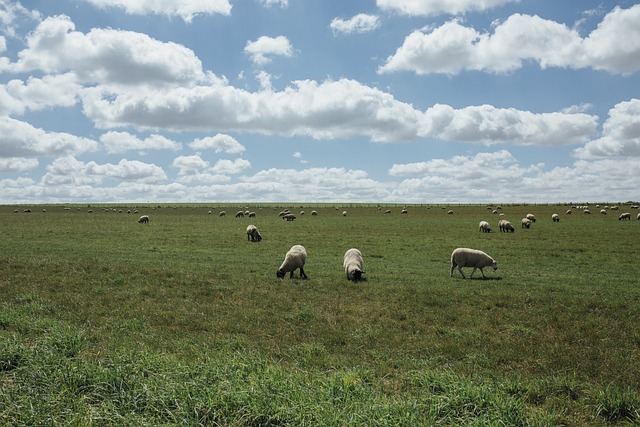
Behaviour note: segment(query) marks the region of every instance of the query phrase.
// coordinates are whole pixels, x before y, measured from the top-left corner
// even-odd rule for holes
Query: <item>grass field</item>
[[[32,213],[24,213],[25,206],[0,206],[0,425],[229,425],[234,426],[363,425],[595,425],[640,425],[640,222],[628,205],[603,216],[592,206],[593,215],[565,214],[570,205],[503,206],[500,212],[516,226],[515,233],[497,233],[498,216],[485,206],[408,206],[408,214],[401,216],[399,206],[337,205],[299,205],[249,205],[257,218],[234,218],[239,206],[187,205],[138,206],[139,214],[127,213],[136,206],[30,206]],[[499,270],[485,269],[486,278],[462,279],[457,271],[449,277],[450,251],[461,246],[481,249],[496,258]],[[307,248],[306,279],[277,279],[275,273],[290,246],[301,243]],[[342,255],[352,246],[364,252],[366,282],[348,282],[342,269]],[[263,241],[248,243],[244,229],[252,222],[260,229]],[[539,219],[529,230],[520,229],[520,219],[529,212]],[[286,207],[299,216],[294,222],[283,221],[277,213]],[[477,231],[479,220],[489,220],[495,231],[487,234]],[[622,211],[632,211],[632,221],[617,220]],[[136,223],[142,213],[151,216],[150,224]],[[560,213],[561,222],[551,222],[552,212]]]

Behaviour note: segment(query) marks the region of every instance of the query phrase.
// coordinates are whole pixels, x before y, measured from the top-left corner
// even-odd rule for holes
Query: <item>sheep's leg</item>
[[[458,269],[464,280],[467,277],[464,274],[460,265],[458,265]]]
[[[293,278],[294,271],[292,270],[290,273],[290,279]]]
[[[473,274],[474,274],[477,268],[478,267],[474,267],[472,272],[470,276],[470,278],[473,278]]]
[[[303,279],[308,279],[308,278],[304,271],[303,267],[300,267],[300,278]]]

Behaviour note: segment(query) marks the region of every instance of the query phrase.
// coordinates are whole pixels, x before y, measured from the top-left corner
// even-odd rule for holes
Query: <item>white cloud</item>
[[[511,72],[522,67],[525,61],[536,61],[540,67],[583,68],[589,67],[614,73],[628,74],[640,70],[640,29],[636,24],[640,19],[640,4],[628,9],[615,8],[587,38],[582,38],[577,31],[562,24],[535,16],[515,14],[495,26],[493,34],[479,32],[472,28],[466,27],[456,20],[452,20],[428,32],[415,31],[405,38],[403,45],[378,69],[380,73],[411,71],[419,75],[441,73],[454,75],[464,70],[473,70],[497,73]]]
[[[203,160],[200,156],[196,155],[190,156],[179,156],[172,162],[172,166],[179,169],[179,175],[191,175],[199,173],[209,168],[209,162]]]
[[[31,20],[37,20],[41,18],[39,12],[29,10],[23,6],[18,2],[4,0],[0,2],[0,33],[10,37],[16,37],[16,25],[19,20],[24,17]]]
[[[251,168],[251,165],[249,161],[241,158],[236,158],[238,159],[232,160],[222,159],[217,161],[213,167],[211,171],[217,174],[229,175],[232,174],[238,174],[247,169]]]
[[[622,102],[614,106],[609,112],[609,117],[603,125],[603,131],[601,137],[593,141],[586,143],[585,146],[575,150],[574,154],[579,158],[588,159],[607,157],[622,157],[627,156],[640,158],[640,99],[631,99],[630,101]]]
[[[444,14],[461,14],[467,12],[478,11],[482,11],[501,6],[505,4],[520,1],[518,0],[457,0],[453,1],[449,0],[376,0],[377,7],[383,10],[407,15],[420,16],[430,16]]]
[[[100,185],[106,178],[118,181],[136,181],[146,183],[161,183],[167,179],[165,172],[159,166],[134,160],[123,159],[117,164],[106,163],[102,164],[92,161],[86,163],[79,160],[72,156],[68,156],[55,159],[47,168],[47,173],[42,177],[42,182],[47,185]]]
[[[288,6],[288,0],[260,0],[260,2],[263,6],[270,7],[275,6],[279,6],[282,8],[287,8]]]
[[[191,88],[179,88],[158,93],[140,91],[123,93],[116,95],[85,91],[84,105],[85,113],[100,127],[133,126],[144,129],[191,130],[211,130],[220,129],[289,136],[307,135],[317,139],[333,139],[365,136],[374,141],[383,142],[411,141],[421,137],[441,138],[446,140],[489,144],[511,142],[518,144],[556,145],[586,142],[595,132],[598,117],[584,114],[543,113],[538,114],[512,109],[499,109],[488,105],[468,107],[456,110],[447,105],[437,104],[424,112],[414,109],[412,105],[398,101],[390,94],[349,79],[319,83],[311,80],[297,81],[281,92],[261,91],[253,93],[230,86],[227,80],[212,80],[211,85]]]
[[[372,31],[380,27],[380,23],[379,18],[374,15],[370,15],[361,13],[347,20],[339,18],[335,18],[331,21],[330,26],[334,34],[341,34],[364,33]]]
[[[171,140],[161,135],[153,134],[143,139],[141,139],[127,132],[110,131],[100,136],[100,141],[106,146],[108,153],[119,153],[131,150],[179,150],[183,146],[179,143]]]
[[[0,158],[0,172],[20,172],[30,170],[35,168],[39,165],[39,161],[37,159],[27,158]]]
[[[189,85],[204,77],[201,63],[192,50],[171,42],[161,42],[141,33],[112,29],[94,28],[86,34],[75,31],[75,25],[68,16],[47,17],[27,38],[27,48],[18,53],[18,62],[10,65],[10,69],[17,72],[40,71],[51,73],[74,72],[81,81],[109,84],[136,85],[155,85],[170,84]]]
[[[207,137],[199,139],[196,139],[188,145],[194,150],[204,150],[211,149],[215,151],[215,153],[220,153],[237,154],[245,151],[245,147],[239,143],[236,139],[231,136],[224,134],[218,134],[212,137]]]
[[[2,142],[0,145],[0,158],[9,158],[22,157],[29,158],[41,156],[55,156],[72,155],[97,150],[98,146],[97,142],[87,138],[79,137],[67,133],[59,132],[49,132],[39,128],[34,127],[29,123],[6,117],[0,117],[0,135],[2,135]]]
[[[557,113],[548,113],[536,114],[531,112],[512,109],[500,109],[490,105],[472,106],[456,110],[449,105],[437,104],[426,111],[421,134],[450,141],[483,143],[487,145],[510,142],[520,145],[556,146],[583,143],[595,134],[598,120],[597,116],[578,113],[571,114]]]
[[[271,62],[271,56],[280,56],[289,57],[293,56],[294,50],[289,40],[284,36],[270,37],[266,36],[262,36],[254,41],[248,41],[245,46],[244,53],[250,56],[253,62],[257,65],[261,66]]]
[[[84,0],[97,7],[102,8],[118,7],[123,9],[129,14],[141,15],[152,14],[159,14],[169,16],[180,16],[185,22],[190,23],[196,15],[211,15],[215,14],[230,15],[232,7],[228,0],[121,0]]]
[[[26,82],[17,79],[11,80],[4,85],[0,85],[0,114],[23,114],[26,110],[37,111],[58,106],[65,107],[69,107],[76,104],[82,87],[77,81],[73,73],[58,75],[47,75],[41,78],[29,77]]]

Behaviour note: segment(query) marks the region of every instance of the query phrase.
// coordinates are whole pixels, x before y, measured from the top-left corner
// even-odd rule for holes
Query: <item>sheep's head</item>
[[[491,266],[495,272],[496,269],[497,271],[497,263],[494,259]]]
[[[278,269],[276,274],[278,278],[284,278],[285,274],[285,273],[282,269]]]
[[[352,272],[352,280],[354,281],[358,281],[362,280],[362,275],[364,272],[359,269],[356,269],[356,270]]]

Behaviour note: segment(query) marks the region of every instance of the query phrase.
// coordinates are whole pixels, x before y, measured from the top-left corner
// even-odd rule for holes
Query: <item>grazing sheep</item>
[[[486,221],[480,221],[479,226],[479,231],[487,233],[491,232],[491,228],[490,224]]]
[[[637,216],[637,220],[640,220],[640,213],[638,213]]]
[[[344,256],[343,265],[348,280],[356,281],[365,280],[362,276],[364,272],[363,267],[363,259],[361,251],[355,248],[350,248],[352,249],[347,250]]]
[[[237,218],[241,218],[245,216],[244,211],[238,211],[235,216]]]
[[[282,218],[287,221],[292,221],[296,219],[296,216],[294,214],[288,213],[283,215]]]
[[[557,213],[553,213],[555,214],[552,214],[552,221],[555,222],[559,222],[560,220],[560,218],[558,214]]]
[[[606,215],[607,213],[606,209],[602,209],[601,208],[600,213]]]
[[[498,225],[501,232],[515,232],[515,229],[512,224],[507,220],[503,219],[499,221]]]
[[[347,211],[343,211],[342,214],[343,217],[346,217],[347,215]]]
[[[591,213],[589,209],[585,209],[584,208],[583,213],[586,214],[590,215]]]
[[[256,217],[256,213],[254,212],[250,212],[248,215],[249,219],[250,218]]]
[[[313,216],[317,216],[318,214],[318,212],[314,210],[312,210],[311,215]]]
[[[295,270],[300,268],[300,278],[304,280],[308,278],[303,269],[306,261],[307,255],[306,249],[301,245],[294,245],[286,254],[285,258],[278,270],[276,274],[278,278],[283,278],[287,272],[290,272],[290,278],[292,278]]]
[[[473,267],[473,270],[470,276],[472,278],[477,268],[480,269],[484,279],[485,277],[483,270],[484,267],[492,267],[495,271],[497,268],[497,262],[487,254],[479,250],[467,248],[456,248],[451,255],[451,261],[450,276],[453,277],[454,268],[457,267],[463,278],[466,278],[462,270],[462,267]]]
[[[525,228],[529,229],[531,225],[531,220],[527,218],[523,218],[521,221],[521,228]]]
[[[252,225],[248,225],[246,230],[247,236],[248,241],[258,242],[262,240],[262,237],[257,227],[256,226],[251,224]]]
[[[532,214],[528,214],[527,213],[526,218],[530,220],[530,221],[535,223],[536,221],[536,219],[535,215]]]
[[[385,213],[386,214],[390,214],[391,212],[391,210],[385,210],[384,214]]]
[[[453,210],[449,210],[447,213],[447,214],[452,215],[453,215],[454,211],[453,213]]]
[[[401,214],[408,214],[408,210],[407,212],[406,208],[404,208],[401,210]]]
[[[568,216],[569,215],[572,213],[571,209],[570,209],[565,212]]]
[[[143,224],[149,223],[149,216],[147,215],[143,215],[141,216],[140,216],[137,222]]]
[[[224,217],[226,215],[226,211],[222,211],[219,213],[219,217]]]
[[[621,220],[631,220],[631,214],[629,213],[621,213],[618,219]]]

